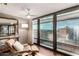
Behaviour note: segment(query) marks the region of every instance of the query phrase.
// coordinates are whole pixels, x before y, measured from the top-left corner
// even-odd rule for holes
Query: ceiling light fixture
[[[0,3],[0,6],[6,6],[8,4],[6,3]]]
[[[29,15],[26,16],[28,17],[26,18],[31,19],[31,16]]]

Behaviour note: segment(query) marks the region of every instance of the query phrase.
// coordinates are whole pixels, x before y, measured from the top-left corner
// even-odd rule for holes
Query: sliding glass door
[[[50,16],[42,18],[40,20],[40,45],[50,48],[53,48],[53,42],[52,44],[53,40],[53,16]]]
[[[62,51],[69,54],[69,53],[72,54],[79,54],[79,15],[78,17],[79,13],[79,10],[75,11],[74,11],[62,14],[57,16],[57,21],[58,19],[57,24],[57,50]]]

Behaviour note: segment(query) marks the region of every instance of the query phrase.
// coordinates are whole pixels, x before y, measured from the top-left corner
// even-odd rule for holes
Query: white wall
[[[21,27],[22,24],[26,24],[27,22],[27,20],[25,19],[18,19],[19,21],[19,41],[23,44],[27,43],[28,37],[28,29],[25,29]]]

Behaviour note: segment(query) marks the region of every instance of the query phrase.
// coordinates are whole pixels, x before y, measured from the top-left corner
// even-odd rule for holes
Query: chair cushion
[[[18,51],[23,51],[24,47],[20,42],[16,41],[13,45],[14,48]]]

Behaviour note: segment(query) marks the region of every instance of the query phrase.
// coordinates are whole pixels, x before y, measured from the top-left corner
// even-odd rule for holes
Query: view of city
[[[74,53],[79,54],[78,50],[79,52],[79,19],[77,18],[73,19],[68,19],[65,21],[66,20],[61,21],[57,21],[57,49],[59,49],[70,52]],[[50,48],[53,48],[53,22],[51,21],[49,22],[41,22],[40,25],[40,44]],[[34,29],[33,27],[34,33],[34,38],[37,38],[37,24],[35,24],[33,25]]]
[[[57,42],[57,48],[60,49],[67,51],[73,52],[79,54],[78,50],[79,52],[79,19],[75,19],[71,20],[61,21],[57,22],[57,40],[58,44]]]

